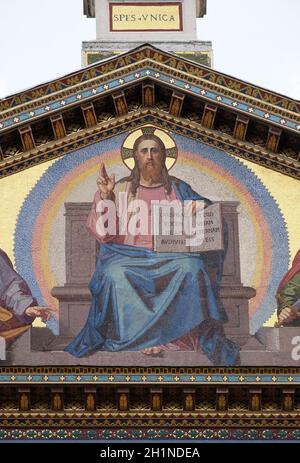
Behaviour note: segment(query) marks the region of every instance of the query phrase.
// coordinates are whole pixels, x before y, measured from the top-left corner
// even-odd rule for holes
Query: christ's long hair
[[[146,140],[152,140],[156,142],[159,146],[163,154],[162,180],[163,185],[167,194],[170,194],[172,189],[171,179],[168,173],[167,169],[165,165],[166,153],[166,149],[164,144],[160,138],[153,134],[144,134],[137,138],[133,146],[133,154],[135,161],[135,165],[131,173],[128,177],[124,178],[123,181],[131,181],[131,186],[130,191],[135,197],[140,181],[140,170],[137,162],[135,156],[138,147],[140,143]]]

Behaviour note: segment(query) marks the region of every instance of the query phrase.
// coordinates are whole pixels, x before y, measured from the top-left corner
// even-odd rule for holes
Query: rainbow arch
[[[289,251],[286,227],[284,219],[276,202],[259,179],[239,160],[222,151],[199,142],[177,135],[173,135],[180,153],[179,157],[191,168],[198,168],[201,161],[201,170],[211,176],[213,180],[221,182],[233,192],[245,209],[253,224],[257,245],[257,260],[252,285],[257,291],[257,296],[250,302],[251,332],[255,332],[273,313],[277,286],[284,272],[288,269]],[[121,164],[120,147],[127,133],[81,149],[58,160],[47,169],[25,200],[19,214],[15,231],[14,253],[17,269],[27,281],[40,304],[53,305],[57,304],[50,294],[52,287],[56,286],[55,276],[51,268],[48,257],[50,233],[58,211],[70,193],[87,178],[97,172],[100,155],[109,167]]]

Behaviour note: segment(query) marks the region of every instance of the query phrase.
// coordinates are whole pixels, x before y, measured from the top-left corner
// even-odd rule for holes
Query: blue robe
[[[201,349],[215,365],[235,365],[239,360],[239,347],[225,337],[222,324],[228,319],[219,297],[225,251],[204,253],[159,253],[146,248],[111,243],[101,244],[95,272],[89,286],[92,296],[92,302],[86,324],[65,350],[77,357],[87,356],[96,351],[136,351],[149,347],[163,345],[184,335],[195,327],[199,327],[199,338]],[[209,200],[199,195],[186,183],[174,178],[171,183],[179,200],[203,200],[210,204]],[[227,236],[225,223],[225,248],[226,249]]]

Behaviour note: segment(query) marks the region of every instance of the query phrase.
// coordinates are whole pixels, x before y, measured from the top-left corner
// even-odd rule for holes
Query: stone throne
[[[52,288],[52,296],[59,300],[59,335],[55,341],[56,349],[63,349],[84,325],[88,315],[91,297],[88,285],[94,272],[99,246],[98,242],[87,232],[85,225],[92,203],[66,202],[65,207],[65,240],[66,282],[64,286]],[[249,325],[248,300],[256,295],[255,289],[243,285],[241,281],[238,220],[237,208],[240,203],[231,201],[221,201],[222,215],[228,225],[228,247],[224,265],[220,296],[228,316],[228,321],[225,326],[225,331],[228,337],[242,345],[246,343],[249,338]]]

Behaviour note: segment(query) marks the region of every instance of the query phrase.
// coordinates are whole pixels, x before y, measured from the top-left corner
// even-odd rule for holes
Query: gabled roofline
[[[156,52],[163,56],[189,65],[193,65],[195,69],[197,69],[208,72],[212,75],[216,75],[222,78],[231,80],[234,83],[241,84],[265,93],[272,97],[283,99],[287,102],[291,102],[298,106],[298,111],[300,114],[300,101],[282,94],[248,82],[235,77],[210,68],[204,65],[188,59],[160,49],[149,43],[145,43],[134,48],[126,52],[123,52],[115,56],[104,59],[85,67],[35,86],[7,96],[0,100],[0,111],[3,110],[4,105],[7,105],[7,109],[15,105],[10,105],[10,101],[18,97],[27,96],[26,101],[31,101],[27,94],[30,92],[34,93],[39,90],[42,93],[42,89],[58,82],[71,79],[81,75],[85,72],[91,70],[96,70],[102,66],[119,61],[123,58],[131,56],[143,51],[147,53],[147,50]],[[70,83],[69,85],[65,85],[64,88],[72,87],[74,84]],[[49,96],[52,92],[44,93],[44,96]]]

